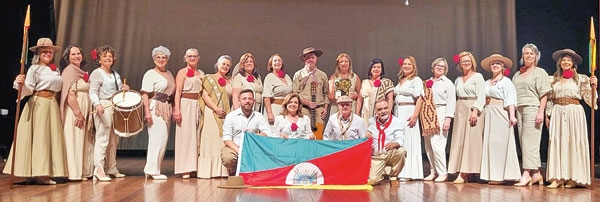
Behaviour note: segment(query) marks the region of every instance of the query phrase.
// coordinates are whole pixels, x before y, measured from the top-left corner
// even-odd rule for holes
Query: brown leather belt
[[[499,99],[491,97],[486,97],[486,105],[503,105],[504,103],[502,99]]]
[[[412,102],[396,102],[393,104],[400,106],[413,106],[416,104]]]
[[[478,98],[476,97],[458,97],[458,100],[475,100]]]
[[[41,91],[36,91],[32,94],[35,96],[43,97],[48,98],[54,98],[54,97],[57,93],[53,91],[47,90],[39,90]]]
[[[192,99],[197,100],[199,97],[199,93],[182,93],[181,96],[181,98]]]
[[[272,105],[273,104],[277,104],[281,105],[282,104],[284,99],[273,99]]]
[[[580,103],[578,99],[572,98],[558,98],[553,100],[554,103],[560,105],[570,105],[568,104],[580,105]]]

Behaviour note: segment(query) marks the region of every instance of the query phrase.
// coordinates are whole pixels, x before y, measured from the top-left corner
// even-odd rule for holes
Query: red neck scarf
[[[388,115],[389,117],[385,124],[382,126],[379,121],[380,120],[376,120],[376,126],[379,132],[378,139],[378,151],[380,152],[384,149],[385,145],[385,137],[386,139],[385,129],[387,129],[390,125],[392,121],[392,116],[390,115]]]

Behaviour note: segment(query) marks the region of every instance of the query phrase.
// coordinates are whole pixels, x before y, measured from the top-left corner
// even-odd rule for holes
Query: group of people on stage
[[[399,59],[398,85],[386,77],[382,59],[373,59],[368,66],[368,78],[363,80],[354,72],[351,58],[346,52],[338,55],[334,74],[329,76],[318,67],[317,60],[324,52],[313,47],[306,47],[298,57],[305,65],[290,77],[286,72],[283,57],[275,53],[268,59],[267,74],[263,79],[255,65],[256,58],[250,53],[244,53],[232,70],[233,59],[228,55],[219,56],[214,66],[215,74],[206,74],[197,68],[200,58],[198,49],[189,48],[183,57],[186,65],[174,75],[166,68],[172,52],[162,45],[151,50],[154,67],[144,74],[140,91],[143,109],[143,120],[148,130],[148,151],[144,172],[148,178],[165,181],[168,177],[161,172],[161,163],[164,157],[171,124],[175,126],[175,173],[186,179],[191,177],[208,178],[235,175],[240,145],[246,132],[275,137],[326,140],[344,140],[372,138],[372,162],[368,182],[374,185],[382,181],[386,166],[390,166],[389,176],[391,184],[397,186],[399,181],[421,180],[440,182],[448,181],[448,173],[459,173],[452,183],[464,183],[475,180],[475,174],[491,184],[515,183],[515,187],[545,183],[541,171],[540,146],[542,125],[547,124],[550,133],[546,175],[550,188],[570,188],[591,183],[587,123],[581,100],[592,107],[592,87],[597,87],[597,78],[576,73],[582,58],[571,49],[558,50],[552,54],[557,69],[552,77],[542,68],[537,66],[542,54],[534,44],[526,44],[522,49],[521,66],[511,79],[512,60],[499,54],[493,54],[480,61],[481,67],[493,75],[486,80],[477,71],[477,61],[472,52],[463,51],[453,58],[460,75],[453,81],[446,77],[451,65],[443,58],[437,58],[431,64],[432,77],[424,80],[419,77],[416,58],[409,56]],[[58,68],[53,55],[61,49],[48,38],[41,38],[30,50],[36,53],[26,74],[15,77],[14,88],[22,90],[21,97],[30,96],[20,117],[15,145],[9,155],[17,160],[7,162],[4,171],[40,184],[55,184],[54,177],[66,177],[74,181],[92,179],[109,182],[112,177],[125,177],[116,167],[116,149],[119,137],[113,129],[114,104],[110,98],[119,92],[131,90],[113,68],[117,60],[115,50],[109,46],[101,46],[91,51],[96,68],[89,74],[83,70],[86,60],[80,47],[72,45],[64,50]],[[421,139],[430,165],[430,175],[424,176],[421,152]],[[517,126],[523,165],[519,165],[514,130]],[[446,163],[447,137],[451,129],[450,155]]]

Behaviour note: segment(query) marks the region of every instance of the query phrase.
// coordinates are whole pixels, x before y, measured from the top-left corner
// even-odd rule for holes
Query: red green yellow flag
[[[594,74],[594,72],[596,68],[596,39],[595,35],[594,22],[593,17],[591,17],[590,29],[590,33],[589,52],[589,70],[591,74]]]

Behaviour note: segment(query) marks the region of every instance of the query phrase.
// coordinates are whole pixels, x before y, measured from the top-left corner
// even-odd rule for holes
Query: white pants
[[[96,130],[95,142],[94,147],[94,166],[103,168],[106,173],[114,174],[119,172],[116,166],[116,151],[119,139],[119,137],[114,133],[113,126],[113,107],[106,107],[112,104],[110,100],[100,100],[100,104],[105,107],[104,113],[102,114],[94,113],[94,123]]]
[[[144,168],[144,173],[151,175],[156,175],[160,174],[162,161],[163,161],[166,149],[166,145],[168,140],[168,129],[167,124],[162,117],[156,115],[154,110],[151,111],[153,125],[147,126],[148,132],[148,140],[147,157],[146,164]]]
[[[440,133],[429,136],[424,136],[424,144],[427,156],[429,160],[430,165],[431,173],[436,173],[439,175],[447,175],[446,158],[446,147],[447,141],[448,131],[443,131],[444,122],[446,117],[445,116],[445,106],[437,106],[436,110],[440,127]]]

